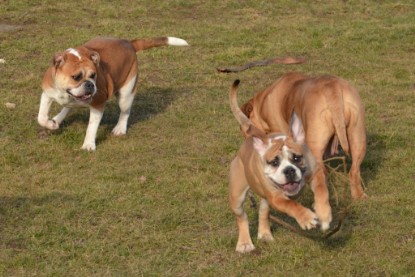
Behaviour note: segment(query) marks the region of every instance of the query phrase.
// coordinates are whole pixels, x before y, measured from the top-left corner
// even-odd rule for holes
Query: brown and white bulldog
[[[103,115],[105,104],[114,93],[118,99],[120,110],[119,120],[112,133],[117,136],[126,134],[127,123],[137,86],[137,69],[138,65],[136,52],[154,47],[169,45],[180,46],[188,46],[187,42],[183,39],[172,37],[159,37],[161,38],[127,40],[108,38],[95,38],[76,48],[70,48],[61,53],[55,54],[51,66],[47,69],[42,82],[43,92],[41,98],[38,119],[40,125],[51,130],[57,129],[71,109],[77,107],[90,107],[89,123],[82,149],[92,151],[96,149],[95,141],[97,130]],[[49,120],[49,112],[51,104],[55,101],[64,107],[55,117]]]
[[[236,98],[237,88],[240,81],[236,80],[229,93],[231,109],[241,128],[247,138],[240,148],[238,154],[231,163],[230,174],[229,199],[230,206],[237,218],[239,234],[236,251],[243,253],[249,252],[255,249],[250,236],[247,216],[243,209],[243,205],[249,188],[260,196],[258,239],[272,242],[273,238],[270,230],[269,219],[269,206],[294,218],[303,229],[312,229],[318,224],[318,217],[314,212],[290,198],[299,194],[307,178],[314,173],[315,162],[311,153],[304,144],[304,132],[301,122],[296,114],[292,113],[290,128],[287,133],[266,133],[255,126],[239,108]]]
[[[349,174],[351,189],[351,194],[354,199],[368,197],[362,189],[360,170],[360,166],[365,156],[366,148],[365,114],[363,105],[358,93],[348,82],[338,77],[325,75],[317,77],[312,77],[298,73],[288,73],[279,78],[274,84],[254,96],[251,100],[244,104],[241,108],[245,115],[259,128],[267,133],[280,132],[288,132],[290,117],[293,111],[299,116],[303,124],[305,132],[305,142],[316,160],[316,171],[311,180],[311,187],[314,192],[314,208],[321,224],[322,231],[328,229],[332,218],[323,160],[326,157],[338,153],[339,142],[345,153],[351,153],[352,162]]]

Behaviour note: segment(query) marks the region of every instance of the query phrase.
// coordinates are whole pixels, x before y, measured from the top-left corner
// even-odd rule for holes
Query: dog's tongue
[[[282,186],[284,190],[289,191],[293,191],[298,187],[299,183],[293,182],[291,183],[287,183],[283,185]]]
[[[84,100],[88,100],[90,97],[90,95],[84,95],[80,97],[82,98],[80,99]]]

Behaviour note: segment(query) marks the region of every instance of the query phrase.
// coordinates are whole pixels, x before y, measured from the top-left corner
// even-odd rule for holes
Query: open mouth
[[[270,179],[276,187],[284,192],[289,195],[292,196],[296,194],[300,191],[301,187],[301,183],[299,182],[290,182],[283,184],[276,183],[274,180]]]
[[[88,102],[92,97],[92,93],[87,93],[83,95],[77,96],[76,96],[70,92],[69,88],[67,91],[67,93],[77,100],[84,102]]]
[[[300,183],[296,182],[288,182],[290,183],[282,184],[277,184],[277,186],[281,188],[283,190],[291,193],[297,191],[300,185]]]

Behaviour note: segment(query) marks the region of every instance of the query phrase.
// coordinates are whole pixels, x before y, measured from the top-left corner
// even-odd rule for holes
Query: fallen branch
[[[242,66],[230,68],[219,67],[218,66],[217,71],[223,73],[231,73],[243,71],[252,67],[259,66],[264,66],[272,64],[300,64],[305,62],[305,58],[303,57],[276,57],[278,58],[274,58],[260,61],[256,61],[250,62]]]

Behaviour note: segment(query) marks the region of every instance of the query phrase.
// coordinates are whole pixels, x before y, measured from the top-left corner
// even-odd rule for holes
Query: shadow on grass
[[[386,149],[385,142],[386,137],[379,134],[373,133],[367,133],[367,149],[366,156],[362,164],[361,169],[361,173],[364,184],[367,184],[369,180],[375,179],[378,173],[380,168],[383,168],[382,164],[383,162]]]
[[[26,231],[32,227],[33,227],[33,219],[42,214],[47,209],[50,207],[58,207],[68,202],[78,201],[77,199],[70,195],[57,192],[53,192],[41,197],[0,197],[0,245],[3,245],[7,249],[19,250],[27,248],[28,240],[31,238],[25,238]]]
[[[129,128],[139,122],[147,120],[160,113],[161,113],[177,99],[184,91],[177,88],[174,89],[170,88],[150,87],[152,88],[145,88],[143,92],[138,92],[135,97],[132,107],[128,123],[128,128]],[[117,124],[120,112],[116,97],[112,97],[106,105],[100,127],[103,131],[104,135],[97,135],[97,145],[106,140],[115,126]],[[88,107],[83,109],[73,109],[66,119],[62,122],[61,126],[58,130],[46,133],[49,135],[56,135],[58,136],[65,132],[65,127],[73,124],[76,122],[81,122],[85,124],[85,133],[89,119],[89,111]]]

